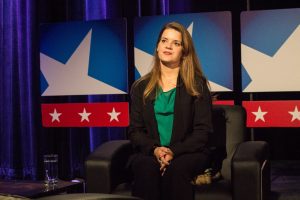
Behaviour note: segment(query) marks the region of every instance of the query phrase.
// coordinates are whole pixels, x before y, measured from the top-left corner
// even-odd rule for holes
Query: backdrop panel
[[[242,88],[243,92],[272,92],[295,91],[300,91],[300,86],[299,82],[300,78],[300,58],[299,54],[300,50],[300,9],[281,9],[277,10],[266,10],[241,12],[241,43],[242,75]]]
[[[233,89],[232,43],[231,22],[231,12],[211,12],[209,13],[183,14],[164,16],[156,16],[136,18],[134,25],[134,45],[135,67],[136,67],[135,74],[135,78],[137,79],[141,76],[145,75],[150,70],[157,37],[163,25],[172,21],[176,21],[184,25],[189,31],[193,38],[196,50],[204,71],[210,82],[212,91],[232,91]]]
[[[40,56],[41,78],[41,90],[42,96],[73,95],[113,94],[126,94],[128,89],[127,68],[126,21],[123,19],[117,19],[113,20],[107,20],[84,22],[75,22],[51,24],[45,24],[41,26]]]

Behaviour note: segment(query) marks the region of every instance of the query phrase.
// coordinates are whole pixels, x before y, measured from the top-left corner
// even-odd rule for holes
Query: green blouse
[[[171,138],[173,125],[174,113],[174,104],[175,100],[176,88],[174,88],[168,91],[164,92],[163,92],[161,88],[160,89],[156,99],[154,103],[154,107],[155,115],[158,127],[158,131],[160,136],[160,141],[162,146],[169,146]]]

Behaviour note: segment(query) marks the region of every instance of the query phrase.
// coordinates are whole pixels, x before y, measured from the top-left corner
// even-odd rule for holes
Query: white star
[[[87,113],[85,108],[84,108],[82,113],[78,113],[81,117],[81,122],[83,122],[85,120],[89,122],[89,115],[91,115],[91,113]]]
[[[257,112],[251,112],[256,116],[255,121],[255,122],[259,120],[261,120],[265,122],[264,115],[268,113],[269,112],[263,112],[262,113],[261,108],[259,105],[258,110]]]
[[[271,57],[248,46],[241,44],[242,63],[250,77],[252,81],[249,84],[243,91],[246,92],[283,91],[300,91],[300,83],[299,85],[300,75],[299,71],[300,61],[299,53],[300,51],[300,26],[298,26],[285,42],[272,57]]]
[[[135,47],[134,48],[135,66],[140,75],[143,76],[147,74],[150,70],[152,66],[151,65],[152,61],[153,63],[153,55],[150,54]],[[209,83],[211,90],[215,92],[222,91],[233,91],[230,89],[225,87],[211,81],[209,81]],[[191,35],[192,37],[193,29],[193,22],[192,22],[187,29],[188,31]]]
[[[110,115],[110,122],[114,120],[119,121],[118,116],[119,114],[120,116],[121,112],[116,112],[114,106],[112,112],[108,112],[107,114]]]
[[[298,109],[296,105],[294,111],[289,111],[289,113],[293,116],[291,122],[292,122],[297,119],[298,120],[300,121],[300,111],[299,113]]]
[[[126,94],[126,92],[120,90],[109,85],[94,78],[89,76],[88,73],[89,60],[92,30],[90,30],[66,63],[66,65],[40,52],[40,64],[41,70],[49,85],[47,89],[43,92],[42,96],[65,95],[77,95],[100,94]]]
[[[54,109],[53,113],[50,113],[48,114],[52,116],[52,122],[56,121],[60,122],[59,117],[62,113],[57,113],[56,109]]]

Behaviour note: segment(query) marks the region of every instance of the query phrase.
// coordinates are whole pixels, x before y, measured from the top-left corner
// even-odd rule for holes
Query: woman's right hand
[[[166,168],[170,163],[170,162],[173,158],[173,153],[169,148],[165,147],[156,147],[154,150],[154,155],[159,163],[160,163],[160,171],[162,171],[162,176],[164,172],[165,172]]]

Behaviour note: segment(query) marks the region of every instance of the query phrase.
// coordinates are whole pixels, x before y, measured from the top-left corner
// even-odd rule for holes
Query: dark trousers
[[[194,196],[193,185],[190,183],[195,176],[204,171],[208,161],[208,156],[203,153],[193,153],[191,154],[187,154],[181,155],[172,160],[170,165],[167,168],[163,176],[161,174],[160,169],[159,171],[160,166],[156,159],[152,156],[148,156],[140,154],[135,157],[132,161],[132,169],[134,176],[134,181],[132,193],[133,196],[139,197],[145,200],[193,200]]]

